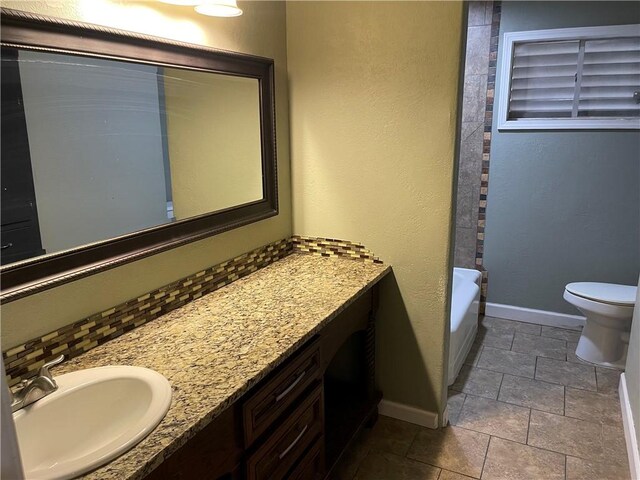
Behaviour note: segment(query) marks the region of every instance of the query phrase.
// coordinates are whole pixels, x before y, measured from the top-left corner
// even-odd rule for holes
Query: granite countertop
[[[140,479],[149,473],[169,455],[182,446],[250,388],[264,377],[368,288],[390,271],[390,266],[337,257],[325,257],[294,253],[250,275],[171,312],[53,369],[53,374],[57,375],[81,369],[109,365],[130,365],[150,368],[164,375],[171,382],[173,395],[170,410],[155,430],[137,446],[103,467],[86,475],[84,479]]]

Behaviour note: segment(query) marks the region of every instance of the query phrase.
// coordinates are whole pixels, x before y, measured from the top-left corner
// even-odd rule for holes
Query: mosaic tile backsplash
[[[294,250],[314,254],[326,257],[335,256],[346,257],[367,262],[380,264],[384,263],[370,251],[366,249],[363,245],[347,241],[323,238],[295,236],[292,239]]]
[[[210,292],[214,291],[287,256],[294,251],[321,256],[338,256],[371,263],[383,263],[361,244],[333,239],[294,236],[264,246],[194,274],[111,308],[9,349],[3,355],[9,386],[14,386],[22,380],[35,375],[40,366],[63,353],[67,360],[105,343]]]

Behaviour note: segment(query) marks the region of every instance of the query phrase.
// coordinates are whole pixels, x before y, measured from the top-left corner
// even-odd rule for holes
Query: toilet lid
[[[605,303],[634,306],[637,293],[637,287],[633,286],[622,285],[606,283],[590,282],[577,282],[566,285],[566,290],[573,294],[589,299]]]

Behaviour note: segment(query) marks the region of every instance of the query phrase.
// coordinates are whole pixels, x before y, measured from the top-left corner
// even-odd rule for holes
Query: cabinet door
[[[243,454],[241,424],[241,419],[238,406],[233,405],[207,426],[185,445],[175,452],[146,477],[149,480],[234,480],[242,478],[240,464]]]

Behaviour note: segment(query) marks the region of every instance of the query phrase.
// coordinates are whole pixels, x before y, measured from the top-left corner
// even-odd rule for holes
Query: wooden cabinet
[[[184,446],[174,453],[155,469],[146,479],[153,480],[189,480],[193,479],[206,480],[234,480],[243,478],[242,471],[242,464],[244,453],[241,425],[241,417],[239,405],[234,404],[215,419]]]
[[[381,394],[374,389],[374,314],[376,303],[376,291],[374,287],[365,292],[279,367],[244,395],[185,445],[166,460],[146,478],[153,480],[176,479],[245,480],[321,480],[329,473],[360,428],[377,417],[377,407]]]
[[[312,382],[317,381],[321,378],[319,342],[316,337],[310,344],[302,348],[286,366],[277,370],[275,374],[267,383],[255,390],[243,404],[244,433],[245,445],[249,446],[272,425],[275,420],[289,407]]]
[[[320,437],[308,450],[307,452],[300,461],[298,465],[290,474],[289,479],[292,480],[321,480],[324,476],[324,437]]]
[[[324,426],[323,416],[322,385],[319,381],[314,389],[305,396],[300,404],[275,430],[257,449],[247,460],[247,480],[277,480],[288,478],[288,474],[304,455],[307,450],[322,434]]]

